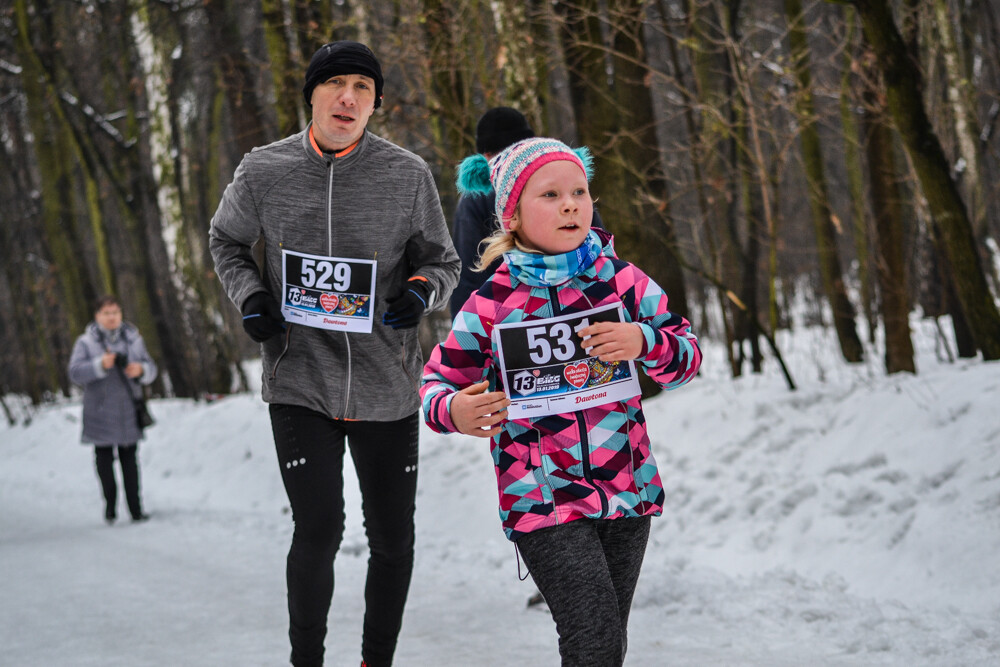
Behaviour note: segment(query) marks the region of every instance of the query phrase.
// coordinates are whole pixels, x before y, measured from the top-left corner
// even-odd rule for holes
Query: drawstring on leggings
[[[520,581],[525,581],[529,575],[530,577],[530,570],[526,570],[524,576],[521,575],[521,561],[518,547],[515,541],[514,546],[517,563],[518,573],[518,577]]]

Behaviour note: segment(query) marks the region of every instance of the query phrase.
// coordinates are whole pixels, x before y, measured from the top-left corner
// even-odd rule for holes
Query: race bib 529
[[[287,321],[317,328],[365,333],[370,333],[372,329],[376,271],[377,265],[376,261],[314,255],[282,250],[283,293],[282,312]]]

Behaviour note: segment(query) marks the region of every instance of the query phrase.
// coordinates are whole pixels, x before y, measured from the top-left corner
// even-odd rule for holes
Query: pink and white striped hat
[[[509,222],[515,211],[521,194],[529,178],[541,167],[551,162],[562,160],[571,161],[579,166],[589,181],[592,174],[592,156],[586,147],[575,149],[556,139],[541,137],[533,137],[518,142],[505,149],[488,162],[481,154],[465,159],[460,166],[457,180],[458,188],[462,193],[485,194],[492,190],[496,192],[495,212],[505,231],[509,231]]]

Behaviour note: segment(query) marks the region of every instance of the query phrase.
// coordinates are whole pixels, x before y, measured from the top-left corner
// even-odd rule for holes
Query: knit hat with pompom
[[[481,155],[477,154],[465,159],[458,167],[457,186],[460,193],[474,195],[488,195],[492,190],[496,192],[495,212],[505,231],[509,231],[509,222],[515,211],[522,191],[529,178],[541,167],[551,162],[562,160],[573,162],[579,166],[589,181],[592,175],[592,156],[586,147],[573,149],[561,141],[552,138],[534,137],[513,144],[488,161]]]

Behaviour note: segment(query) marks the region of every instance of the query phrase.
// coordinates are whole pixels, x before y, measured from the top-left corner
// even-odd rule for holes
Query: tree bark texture
[[[852,217],[850,226],[853,232],[862,310],[868,326],[869,342],[873,342],[877,324],[877,318],[869,252],[869,223],[864,186],[864,169],[861,157],[862,134],[855,116],[854,63],[858,62],[859,55],[857,47],[856,20],[853,8],[846,8],[844,16],[846,27],[844,63],[841,79],[840,100],[840,113],[844,145],[844,155]]]
[[[875,52],[886,83],[889,107],[904,145],[913,164],[936,225],[940,230],[944,248],[955,277],[956,291],[978,347],[986,360],[1000,359],[1000,316],[987,285],[966,207],[950,174],[948,164],[939,140],[932,128],[920,92],[921,74],[910,59],[897,29],[888,3],[884,0],[855,0],[867,39]]]
[[[852,364],[863,360],[863,347],[856,331],[854,308],[847,294],[842,266],[837,246],[837,231],[834,225],[827,184],[813,96],[809,49],[806,35],[801,0],[785,0],[784,5],[789,29],[788,33],[791,56],[798,88],[796,100],[796,111],[799,123],[802,154],[811,211],[816,233],[817,250],[823,288],[831,307],[833,320],[844,359]]]
[[[736,286],[742,277],[738,238],[735,229],[737,178],[735,171],[735,140],[731,131],[733,123],[731,106],[732,78],[725,46],[727,37],[724,11],[708,0],[688,0],[689,39],[695,43],[691,56],[699,110],[698,136],[691,138],[697,147],[695,159],[699,161],[701,177],[695,184],[704,200],[703,232],[708,254],[705,264],[724,286]],[[736,337],[734,326],[738,311],[723,291],[718,293],[729,360],[734,377],[739,373],[739,363],[735,353]]]
[[[898,174],[894,157],[893,133],[878,110],[879,105],[878,94],[872,81],[864,97],[870,116],[866,119],[867,141],[867,154],[869,166],[871,196],[874,215],[877,256],[876,265],[881,298],[881,312],[885,335],[885,356],[886,370],[890,374],[904,371],[914,373],[915,368],[909,324],[910,305],[909,300],[908,278],[905,259],[903,209],[897,182]]]

